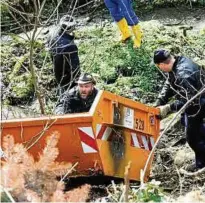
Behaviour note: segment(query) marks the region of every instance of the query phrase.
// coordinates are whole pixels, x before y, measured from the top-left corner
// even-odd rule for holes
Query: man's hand
[[[167,104],[165,105],[157,107],[160,109],[160,118],[162,119],[166,117],[169,112],[170,114],[171,110],[170,104]]]

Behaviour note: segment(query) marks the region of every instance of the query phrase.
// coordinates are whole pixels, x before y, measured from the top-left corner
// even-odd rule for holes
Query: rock
[[[33,111],[34,110],[27,108],[29,107],[24,107],[24,108],[17,106],[2,106],[1,119],[4,120],[13,119],[22,118],[35,117],[39,115]]]
[[[185,148],[183,148],[178,151],[177,152],[174,157],[174,164],[178,166],[176,167],[183,167],[181,166],[186,165],[186,163],[191,162],[193,162],[195,158],[194,153],[191,149],[192,148],[187,147]]]
[[[185,203],[192,202],[202,203],[202,202],[204,203],[205,201],[205,196],[201,193],[202,192],[198,190],[196,191],[192,191],[188,193],[184,196],[180,196],[177,200],[177,202]]]

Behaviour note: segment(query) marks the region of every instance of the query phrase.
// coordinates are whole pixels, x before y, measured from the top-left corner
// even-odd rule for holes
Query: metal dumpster
[[[24,143],[30,153],[37,159],[39,154],[45,146],[46,137],[54,131],[58,131],[61,135],[58,143],[59,153],[57,161],[71,162],[73,164],[78,163],[75,174],[73,175],[90,175],[101,174],[123,178],[125,169],[130,161],[130,167],[129,178],[133,180],[140,180],[140,169],[143,169],[150,152],[159,134],[159,121],[157,117],[159,110],[117,95],[111,93],[106,91],[99,91],[89,112],[63,115],[57,116],[46,116],[37,118],[33,118],[6,120],[1,122],[1,139],[6,135],[10,134],[14,136],[15,142],[20,143]],[[146,174],[146,179],[148,178],[150,169],[150,164]]]

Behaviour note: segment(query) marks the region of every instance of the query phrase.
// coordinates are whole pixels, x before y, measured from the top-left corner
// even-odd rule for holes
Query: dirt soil
[[[141,20],[144,21],[156,20],[165,25],[174,26],[180,26],[185,25],[194,27],[192,28],[197,31],[205,27],[205,7],[203,8],[195,8],[191,9],[187,7],[175,7],[173,8],[168,8],[154,9],[154,10],[147,13],[142,14],[141,16]]]
[[[204,193],[205,191],[204,185],[205,175],[205,171],[199,175],[187,175],[182,173],[182,169],[189,172],[188,166],[194,164],[194,154],[193,152],[186,142],[184,130],[179,121],[162,137],[160,142],[155,153],[155,157],[152,168],[151,178],[161,182],[161,187],[174,198],[179,197],[177,196],[184,195],[193,190],[198,190],[200,187]]]

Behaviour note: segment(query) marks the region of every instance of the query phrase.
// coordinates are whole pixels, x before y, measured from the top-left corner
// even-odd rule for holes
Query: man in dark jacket
[[[170,112],[179,110],[184,104],[192,98],[200,91],[203,91],[200,95],[189,104],[187,106],[183,115],[186,131],[186,137],[188,143],[195,153],[196,163],[196,168],[201,168],[205,167],[205,125],[203,120],[205,119],[205,72],[199,65],[195,63],[191,60],[185,57],[181,56],[175,57],[165,50],[158,50],[154,52],[154,62],[162,71],[167,73],[167,78],[162,90],[157,99],[155,106],[159,106],[161,116],[164,117]],[[175,95],[176,96],[176,100],[170,104],[167,104],[169,98]]]
[[[80,73],[80,64],[78,54],[78,49],[75,43],[74,42],[74,36],[71,34],[73,30],[75,25],[75,21],[74,20],[71,16],[67,15],[62,17],[58,26],[54,28],[54,29],[50,35],[48,40],[48,44],[52,59],[54,66],[54,72],[57,83],[60,85],[60,89],[61,89],[60,93],[63,93],[67,88],[71,88],[75,86],[75,82],[74,81],[79,77]]]
[[[85,73],[84,72],[79,78],[77,82],[78,84],[77,86],[68,91],[68,90],[63,94],[59,100],[59,101],[56,106],[55,113],[58,114],[77,113],[88,112],[98,92],[98,91],[94,86],[96,83],[94,79],[91,74]]]

